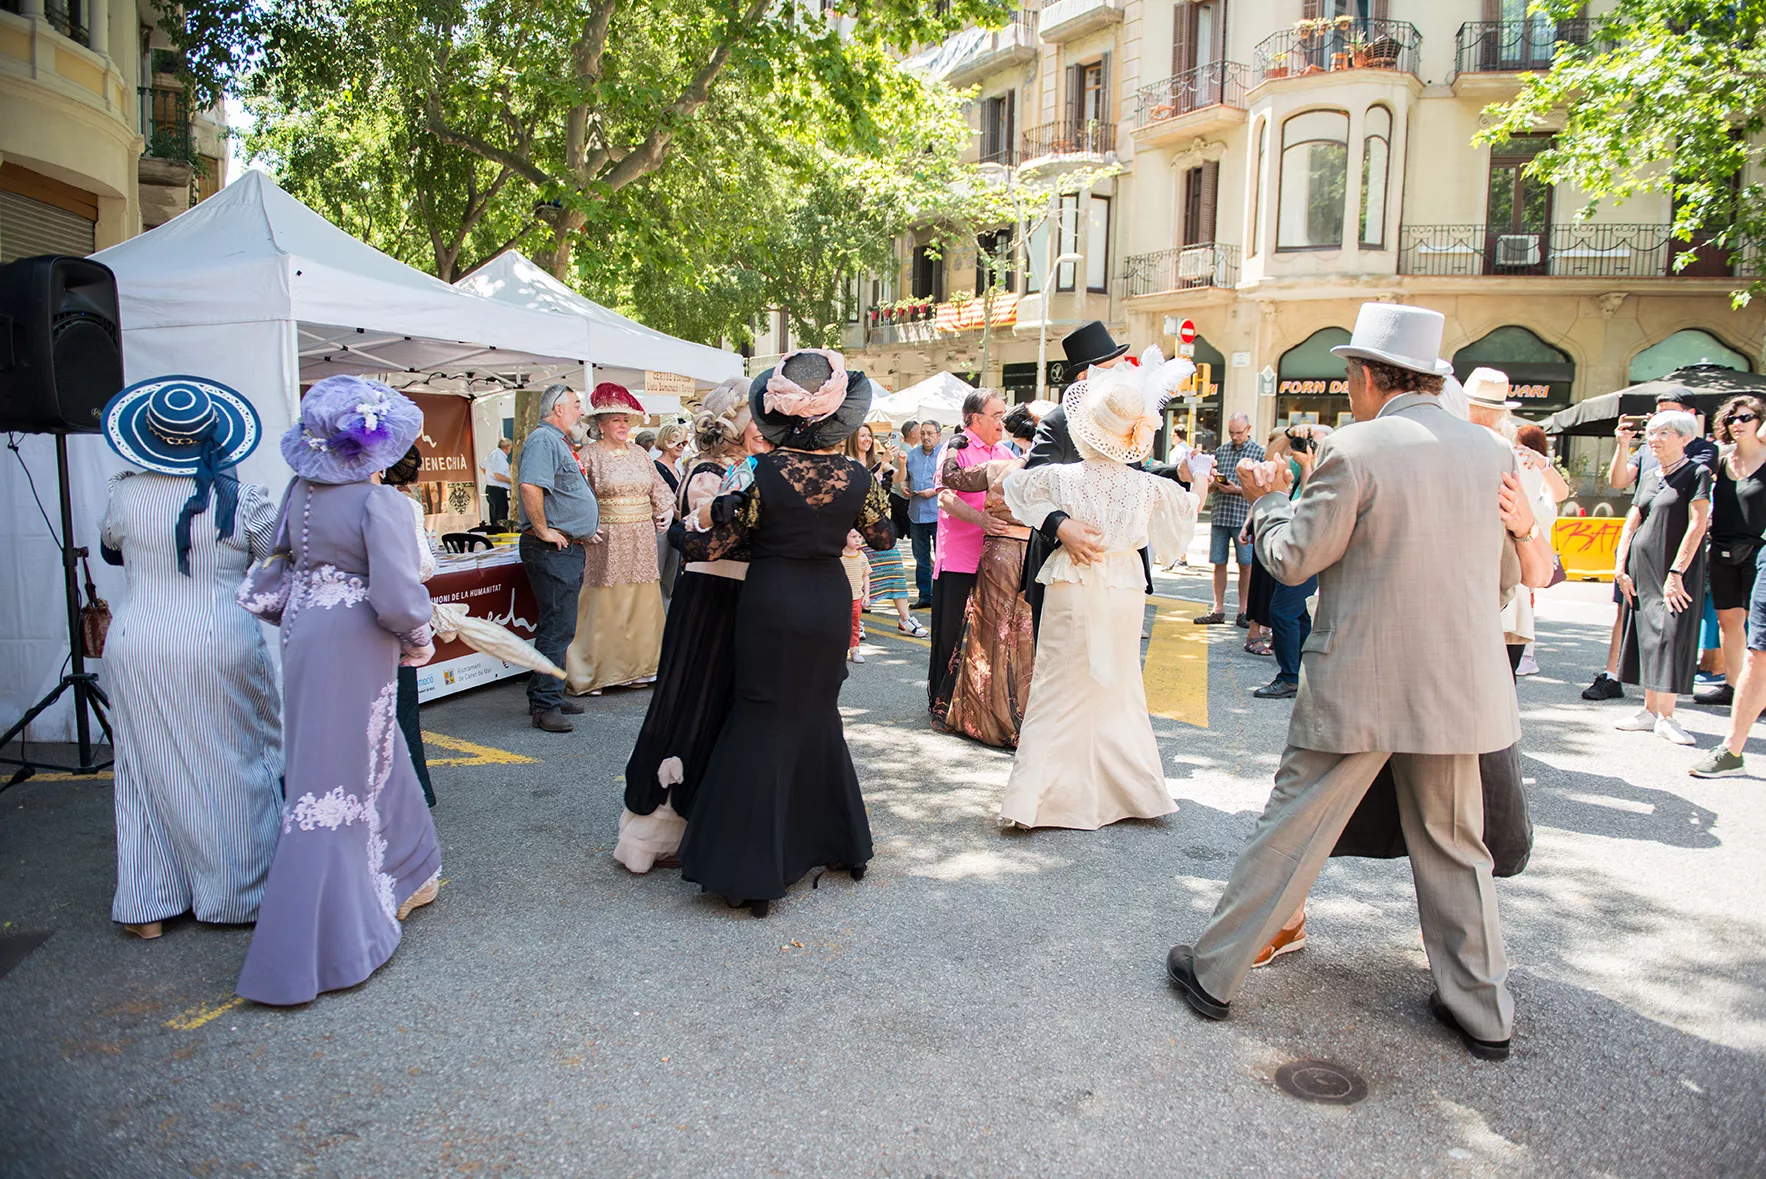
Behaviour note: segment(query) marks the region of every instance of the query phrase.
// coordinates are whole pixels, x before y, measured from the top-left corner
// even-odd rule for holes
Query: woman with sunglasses
[[[1714,484],[1708,581],[1721,632],[1725,683],[1705,686],[1694,694],[1700,704],[1732,705],[1747,645],[1745,626],[1755,577],[1756,559],[1766,535],[1766,439],[1761,436],[1762,421],[1766,421],[1766,403],[1753,396],[1737,396],[1725,402],[1714,419],[1714,436],[1723,449]]]

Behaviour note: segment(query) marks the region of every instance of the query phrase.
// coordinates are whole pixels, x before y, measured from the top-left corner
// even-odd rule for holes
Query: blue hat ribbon
[[[208,508],[212,495],[215,501],[217,531],[220,538],[229,538],[234,534],[239,484],[236,477],[224,471],[217,471],[215,464],[222,456],[221,450],[212,434],[201,442],[197,468],[193,475],[195,482],[194,492],[184,504],[175,526],[178,571],[189,577],[189,553],[192,546],[191,531],[194,518]]]

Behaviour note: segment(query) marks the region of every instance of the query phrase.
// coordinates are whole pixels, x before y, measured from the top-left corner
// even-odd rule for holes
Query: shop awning
[[[1716,365],[1696,365],[1676,370],[1663,378],[1634,385],[1608,394],[1586,399],[1545,419],[1541,424],[1549,433],[1577,436],[1606,436],[1612,434],[1621,415],[1652,414],[1657,395],[1664,390],[1678,386],[1691,390],[1693,403],[1701,414],[1710,416],[1730,397],[1743,394],[1766,396],[1766,375],[1743,372]]]

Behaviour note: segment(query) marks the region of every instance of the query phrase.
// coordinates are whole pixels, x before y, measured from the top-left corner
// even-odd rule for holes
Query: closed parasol
[[[524,667],[562,679],[566,678],[566,673],[529,643],[499,624],[470,616],[464,603],[433,603],[431,626],[437,637],[445,641],[456,639],[472,649],[514,665]]]

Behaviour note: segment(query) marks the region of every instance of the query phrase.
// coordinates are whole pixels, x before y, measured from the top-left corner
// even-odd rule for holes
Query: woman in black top
[[[681,478],[677,472],[677,465],[689,441],[691,432],[684,423],[669,423],[656,432],[654,444],[662,454],[652,462],[678,502],[680,495]],[[679,553],[670,542],[666,531],[657,537],[660,583],[665,608],[671,604],[673,590],[680,571]]]
[[[1726,683],[1701,687],[1694,696],[1699,703],[1731,705],[1747,646],[1745,626],[1756,573],[1756,559],[1766,535],[1766,440],[1759,432],[1766,419],[1766,403],[1753,396],[1737,396],[1726,402],[1713,418],[1713,434],[1725,450],[1716,471],[1710,532],[1709,585],[1721,630]]]
[[[1615,580],[1625,600],[1620,682],[1641,685],[1645,690],[1644,709],[1615,723],[1620,730],[1649,730],[1678,745],[1695,742],[1673,719],[1677,695],[1691,693],[1697,667],[1705,568],[1704,540],[1710,518],[1711,471],[1687,458],[1687,443],[1698,434],[1696,418],[1683,411],[1657,412],[1648,422],[1645,438],[1660,463],[1642,478],[1618,545]]]

